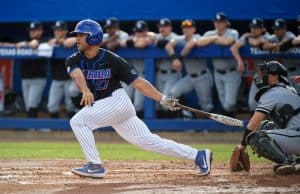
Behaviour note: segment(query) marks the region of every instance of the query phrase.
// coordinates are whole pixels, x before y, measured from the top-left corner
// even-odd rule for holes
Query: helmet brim
[[[71,35],[78,34],[87,34],[92,35],[92,33],[91,32],[79,31],[71,31],[70,33]]]

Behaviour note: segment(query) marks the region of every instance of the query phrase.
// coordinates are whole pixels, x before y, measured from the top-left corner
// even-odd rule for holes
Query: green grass
[[[0,159],[66,159],[84,159],[84,156],[78,143],[72,142],[13,142],[2,142],[0,145]],[[97,147],[100,153],[103,160],[174,160],[175,158],[162,155],[142,150],[130,144],[97,144]],[[203,145],[197,144],[191,145],[197,149],[207,148],[211,149],[214,153],[214,161],[221,162],[228,162],[235,144],[207,144]],[[253,153],[249,151],[251,160],[259,162],[264,162],[267,161],[251,154]]]

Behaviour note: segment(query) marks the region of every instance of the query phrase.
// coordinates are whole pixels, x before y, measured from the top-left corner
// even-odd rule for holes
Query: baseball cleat
[[[107,174],[106,173],[102,165],[100,164],[94,164],[90,162],[89,162],[81,168],[76,168],[71,170],[71,172],[77,175],[86,177],[99,178],[105,178],[103,177]]]
[[[209,174],[211,170],[212,154],[212,152],[208,149],[204,149],[199,151],[198,152],[195,160],[195,164],[199,167],[200,171],[200,176],[204,176]]]
[[[294,173],[295,173],[295,166],[293,165],[282,165],[280,166],[275,169],[275,173],[278,175],[290,175]]]

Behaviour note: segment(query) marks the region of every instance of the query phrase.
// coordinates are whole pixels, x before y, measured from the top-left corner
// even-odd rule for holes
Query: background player
[[[286,21],[283,19],[276,19],[272,27],[274,31],[274,34],[267,36],[267,41],[268,39],[269,43],[264,45],[264,49],[266,49],[274,51],[278,51],[280,50],[280,46],[286,42],[293,40],[296,37],[295,34],[289,31],[288,30]],[[300,74],[300,70],[299,61],[297,58],[284,58],[282,59],[284,63],[284,64],[287,69],[288,73],[288,77],[289,79],[293,76],[298,75]],[[296,84],[292,86],[294,86],[299,93],[300,90],[300,86]]]
[[[169,59],[157,59],[156,62],[156,85],[158,90],[163,92],[164,94],[168,94],[170,89],[174,84],[181,76],[181,72],[179,71],[174,70],[172,67]],[[176,33],[172,32],[172,25],[171,21],[167,18],[163,18],[161,19],[160,19],[158,25],[157,23],[159,33],[156,36],[155,45],[159,48],[164,49],[167,43],[172,39],[176,39],[177,35]]]
[[[113,17],[107,19],[105,24],[104,27],[106,32],[103,37],[103,41],[101,42],[100,47],[102,47],[112,51],[118,49],[121,45],[123,43],[128,39],[128,33],[121,30],[120,27],[119,21],[117,18]]]
[[[181,24],[183,35],[178,37],[177,39],[172,39],[166,46],[166,50],[172,61],[172,68],[177,71],[181,71],[183,67],[183,62],[184,60],[185,69],[188,74],[176,82],[169,92],[169,95],[173,96],[178,97],[191,91],[195,89],[198,99],[198,105],[204,110],[209,112],[213,109],[212,96],[212,85],[213,87],[212,77],[207,67],[205,58],[184,58],[183,60],[176,56],[175,51],[175,45],[184,45],[191,41],[196,41],[200,38],[200,34],[196,34],[196,26],[194,21],[189,19],[185,19]]]
[[[223,114],[233,114],[236,110],[236,106],[237,94],[240,83],[240,79],[241,75],[238,73],[244,70],[239,68],[241,67],[236,67],[236,64],[233,59],[229,58],[213,58],[214,76],[215,83],[218,94],[218,96],[224,112]],[[202,37],[195,41],[190,41],[186,46],[182,52],[182,56],[188,55],[191,49],[195,46],[206,46],[210,44],[224,45],[227,46],[232,44],[238,39],[239,33],[235,30],[230,28],[230,24],[225,13],[219,12],[214,16],[213,23],[216,30],[207,31]]]
[[[137,146],[147,150],[176,157],[180,157],[195,161],[200,169],[200,175],[206,175],[210,173],[212,154],[210,150],[204,149],[199,151],[189,146],[177,143],[171,140],[164,139],[151,133],[147,126],[137,117],[133,106],[128,96],[120,84],[120,80],[131,85],[145,95],[167,106],[172,110],[176,110],[176,103],[177,99],[163,95],[158,91],[147,81],[137,75],[135,71],[124,59],[109,51],[98,47],[102,40],[103,34],[101,26],[96,22],[92,20],[82,20],[75,26],[76,39],[77,47],[79,51],[66,59],[66,64],[67,70],[82,92],[81,104],[85,106],[71,119],[70,124],[76,137],[79,142],[89,163],[81,168],[72,169],[72,172],[81,176],[94,177],[104,177],[106,173],[103,167],[94,141],[93,130],[107,126],[112,126],[120,136],[129,142]]]
[[[127,40],[123,46],[123,47],[132,48],[137,48],[142,49],[148,47],[148,46],[153,44],[155,40],[155,33],[149,31],[148,25],[145,21],[141,20],[140,20],[135,23],[135,25],[133,29],[134,35]],[[129,87],[123,86],[126,87],[126,91],[127,91],[129,96],[132,96],[134,106],[137,112],[140,117],[143,117],[144,104],[144,100],[145,100],[144,96],[139,90],[135,90],[130,86]],[[144,78],[145,74],[144,70],[145,66],[144,59],[138,58],[131,60],[134,68],[140,76]]]
[[[231,50],[232,54],[237,62],[239,67],[242,69],[245,69],[244,64],[244,62],[241,56],[239,51],[242,46],[247,45],[253,48],[262,49],[262,48],[266,41],[265,37],[263,33],[265,29],[263,20],[259,18],[253,18],[249,25],[250,31],[250,33],[246,33],[242,35],[243,36],[232,45]],[[252,82],[249,92],[248,101],[249,110],[252,112],[254,111],[257,105],[257,103],[254,98],[257,91],[257,87],[256,87],[255,83]],[[259,65],[257,64],[261,64],[266,60],[262,58],[253,58],[252,61],[255,66]]]
[[[270,62],[258,65],[255,72],[254,81],[258,89],[259,89],[255,97],[258,102],[258,104],[253,115],[250,120],[240,145],[238,147],[241,149],[245,149],[247,144],[260,156],[262,156],[278,164],[274,166],[275,174],[293,174],[299,168],[294,168],[300,164],[300,160],[294,154],[300,154],[300,133],[299,129],[300,123],[300,97],[296,94],[295,89],[290,87],[288,81],[286,68],[278,62],[274,61],[270,61]],[[266,117],[273,121],[263,121]]]
[[[237,93],[240,85],[241,77],[240,73],[244,70],[240,68],[240,67],[236,65],[235,61],[231,58],[213,58],[214,75],[214,79],[219,99],[223,109],[224,113],[230,115],[236,112]],[[222,12],[217,12],[214,18],[213,22],[215,29],[207,32],[203,35],[203,39],[199,42],[198,46],[203,46],[203,42],[202,44],[201,41],[205,41],[206,37],[215,36],[218,38],[212,43],[225,46],[231,45],[238,39],[239,35],[238,31],[234,29],[230,28],[230,23],[226,15]]]
[[[50,114],[51,118],[59,118],[59,110],[62,98],[64,97],[64,102],[68,118],[72,117],[74,115],[75,109],[71,99],[70,92],[70,88],[73,83],[68,74],[65,68],[64,64],[64,60],[60,59],[51,59],[51,70],[52,80],[49,92],[48,101],[47,107]],[[54,33],[54,37],[48,41],[48,44],[52,46],[59,46],[57,45],[63,46],[68,33],[67,24],[63,21],[57,21],[52,27]]]
[[[36,59],[21,59],[20,61],[22,84],[22,89],[23,97],[28,118],[34,118],[38,117],[39,105],[41,101],[44,88],[46,84],[46,63],[47,63],[46,59],[40,58]],[[30,23],[28,30],[29,32],[29,36],[28,40],[23,41],[16,43],[16,47],[30,47],[34,49],[38,48],[39,44],[42,42],[43,28],[42,23],[35,21]]]

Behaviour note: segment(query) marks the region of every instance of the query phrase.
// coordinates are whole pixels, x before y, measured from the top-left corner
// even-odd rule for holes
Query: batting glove
[[[171,96],[167,96],[163,95],[160,101],[160,105],[161,104],[168,107],[171,111],[175,111],[180,110],[180,107],[177,106],[177,103],[179,100]]]

